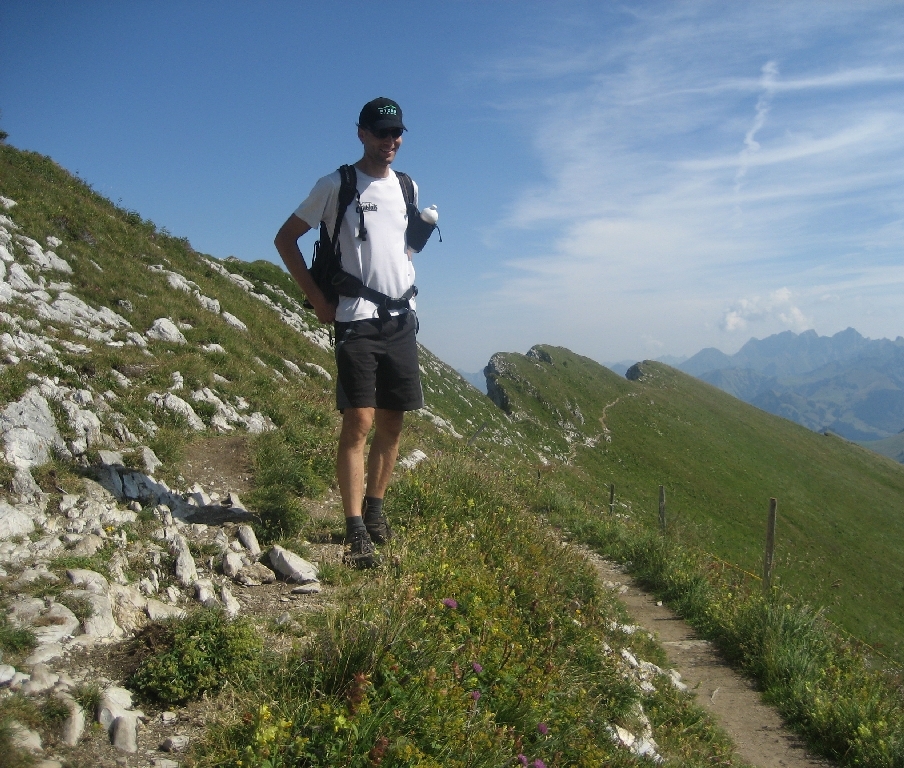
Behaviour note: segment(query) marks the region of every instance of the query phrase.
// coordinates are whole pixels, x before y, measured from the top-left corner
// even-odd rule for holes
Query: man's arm
[[[307,223],[293,213],[282,226],[276,236],[274,243],[287,269],[313,306],[319,322],[328,323],[335,321],[336,306],[328,302],[310,274],[298,245],[298,239],[311,229]]]

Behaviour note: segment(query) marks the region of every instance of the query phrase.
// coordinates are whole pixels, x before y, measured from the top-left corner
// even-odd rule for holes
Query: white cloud
[[[785,328],[799,333],[812,327],[812,318],[807,317],[800,308],[793,303],[793,294],[786,286],[774,291],[765,298],[757,296],[739,299],[723,314],[722,329],[729,333],[748,330],[750,326],[777,320]]]
[[[637,23],[618,39],[606,37],[596,45],[597,59],[570,41],[544,62],[533,58],[520,67],[511,55],[506,60],[507,85],[515,72],[528,92],[535,85],[545,109],[510,99],[512,120],[530,119],[536,126],[534,149],[543,175],[513,201],[499,228],[510,247],[492,302],[503,316],[543,318],[548,334],[573,337],[578,329],[618,328],[628,337],[606,359],[630,355],[623,347],[646,348],[649,339],[660,339],[669,353],[694,352],[725,334],[806,329],[818,320],[857,326],[855,296],[870,294],[879,308],[899,302],[901,278],[897,268],[904,239],[904,48],[896,41],[903,28],[890,6],[876,6],[872,12],[814,3],[770,4],[768,14],[697,3],[658,4],[636,14]],[[825,315],[827,295],[834,297],[834,315]],[[690,349],[674,347],[684,337]],[[568,70],[567,79],[548,75]]]

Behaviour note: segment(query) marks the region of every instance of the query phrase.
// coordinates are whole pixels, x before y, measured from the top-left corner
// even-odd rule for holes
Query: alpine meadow
[[[387,510],[398,533],[372,572],[341,566],[342,518],[333,478],[336,431],[330,334],[302,305],[304,298],[286,272],[267,261],[215,260],[135,212],[118,207],[46,157],[0,144],[0,430],[2,434],[0,533],[0,750],[11,767],[50,761],[71,768],[148,764],[196,766],[517,766],[745,765],[728,737],[672,670],[654,632],[632,625],[615,586],[600,582],[590,558],[618,561],[723,652],[814,751],[848,766],[904,766],[904,466],[839,437],[812,432],[659,362],[639,362],[623,377],[567,349],[539,344],[524,354],[498,353],[486,365],[487,397],[427,350],[420,348],[426,407],[409,415]],[[777,522],[771,587],[762,582],[769,499],[776,499]]]

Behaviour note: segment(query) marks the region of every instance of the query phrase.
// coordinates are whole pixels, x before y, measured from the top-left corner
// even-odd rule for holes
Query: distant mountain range
[[[676,367],[768,412],[790,419],[815,431],[829,431],[850,440],[860,442],[899,461],[904,459],[904,415],[904,338],[872,340],[864,337],[852,327],[830,337],[820,336],[812,330],[799,334],[788,331],[759,340],[751,339],[735,355],[727,355],[714,348],[706,348]]]

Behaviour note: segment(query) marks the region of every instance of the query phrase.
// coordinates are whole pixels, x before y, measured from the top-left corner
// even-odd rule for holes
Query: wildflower
[[[523,766],[527,766],[528,765],[528,761],[527,757],[523,754],[518,754],[516,760],[517,758],[518,763]]]
[[[547,725],[544,721],[537,724],[537,731],[542,735],[547,735],[549,730]]]
[[[475,673],[479,674],[483,671],[483,667],[477,662],[473,662],[472,664],[472,668]]]
[[[481,696],[481,692],[477,690],[473,690],[470,695],[472,699],[476,702]]]
[[[457,601],[452,598],[444,598],[442,602],[445,607],[452,609],[457,609],[458,605]]]
[[[545,762],[538,758],[533,763],[534,768],[546,768],[546,766]]]

